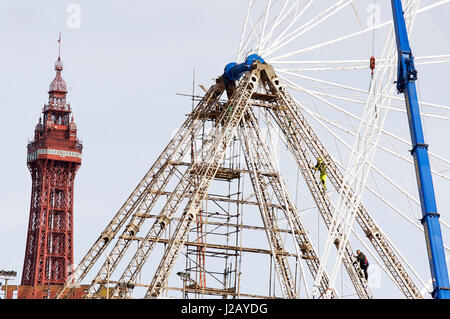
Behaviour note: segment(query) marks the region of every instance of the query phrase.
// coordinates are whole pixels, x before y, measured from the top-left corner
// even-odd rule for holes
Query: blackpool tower
[[[71,113],[71,107],[66,98],[67,92],[67,86],[61,75],[63,64],[59,55],[55,65],[56,75],[49,87],[49,98],[42,111],[42,116],[35,128],[34,140],[28,143],[27,163],[32,179],[32,185],[29,222],[22,278],[22,285],[29,285],[35,287],[47,285],[62,285],[66,280],[73,262],[73,215],[74,181],[77,170],[81,164],[82,144],[77,138],[77,128]]]

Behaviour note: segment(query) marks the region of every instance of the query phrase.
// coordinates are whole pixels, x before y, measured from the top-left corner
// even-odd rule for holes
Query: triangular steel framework
[[[189,245],[203,246],[187,241],[188,235],[201,222],[202,203],[211,196],[208,191],[213,180],[224,176],[228,172],[223,167],[227,150],[238,140],[246,165],[245,171],[250,178],[270,249],[266,250],[272,257],[282,293],[284,298],[299,298],[298,288],[287,257],[295,255],[305,262],[313,279],[317,275],[320,265],[320,258],[303,224],[296,206],[274,161],[274,157],[264,139],[253,111],[256,106],[265,108],[283,133],[287,146],[295,159],[326,226],[330,229],[333,216],[332,202],[311,169],[317,158],[321,157],[326,163],[330,182],[338,191],[343,183],[343,175],[303,115],[297,102],[292,99],[270,65],[256,61],[236,85],[226,85],[222,77],[217,78],[215,84],[208,90],[150,169],[98,238],[59,293],[57,298],[65,298],[97,265],[99,269],[88,290],[85,298],[129,298],[134,288],[139,285],[146,288],[145,298],[156,298],[161,297],[175,263],[183,248]],[[392,246],[361,203],[355,218],[380,256],[395,283],[407,298],[422,298],[420,292],[397,256]],[[342,261],[358,298],[372,298],[372,294],[358,267],[354,265],[352,248],[346,243]],[[149,284],[141,285],[137,283],[139,275],[157,243],[164,243],[165,247]],[[277,217],[273,212],[274,207],[280,210],[289,226],[286,232],[291,233],[294,244],[290,248],[285,247]],[[338,294],[329,284],[329,276],[325,273],[318,288],[319,295],[338,299]],[[199,151],[193,152],[192,140],[204,127],[206,121],[213,121],[212,129],[206,134]],[[110,280],[111,275],[120,269],[122,273],[117,280]],[[137,242],[136,252],[131,254],[129,249],[133,242]],[[199,289],[203,292],[208,290],[203,283],[204,277]],[[227,246],[211,245],[216,248],[231,249]],[[220,99],[226,90],[228,99]],[[114,242],[113,247],[107,252],[107,247]],[[179,169],[182,164],[187,168],[183,171]],[[185,162],[190,153],[191,161]],[[339,236],[336,240],[336,248],[339,244]],[[142,236],[143,229],[148,231]]]

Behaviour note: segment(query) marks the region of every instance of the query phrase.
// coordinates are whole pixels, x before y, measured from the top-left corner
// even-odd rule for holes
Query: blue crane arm
[[[432,297],[438,299],[450,299],[450,287],[442,236],[437,209],[430,166],[428,154],[428,145],[425,143],[415,82],[417,78],[417,72],[414,66],[414,61],[408,38],[407,30],[402,7],[401,0],[391,0],[397,45],[398,57],[398,67],[397,88],[398,92],[404,94],[409,123],[412,146],[411,154],[414,158],[419,193],[420,197],[422,214],[422,223],[424,230],[433,286]]]

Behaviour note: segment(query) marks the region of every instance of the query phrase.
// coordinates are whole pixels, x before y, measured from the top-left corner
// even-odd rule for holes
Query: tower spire
[[[49,90],[49,94],[51,92],[56,92],[67,93],[67,87],[65,81],[62,79],[61,72],[63,69],[63,64],[61,58],[61,32],[59,33],[58,44],[58,57],[56,62],[55,63],[55,67],[56,75],[50,86]]]

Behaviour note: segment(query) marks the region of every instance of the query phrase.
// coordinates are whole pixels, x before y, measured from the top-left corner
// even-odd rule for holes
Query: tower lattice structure
[[[77,128],[71,113],[71,107],[66,98],[67,92],[67,86],[61,75],[63,64],[59,55],[55,65],[56,75],[49,88],[49,96],[48,103],[43,106],[43,119],[39,117],[39,122],[35,128],[34,140],[28,143],[27,163],[32,179],[32,184],[29,223],[21,285],[30,285],[34,287],[46,285],[61,285],[67,280],[73,261],[73,215],[74,181],[77,170],[81,164],[82,144],[77,138]]]

